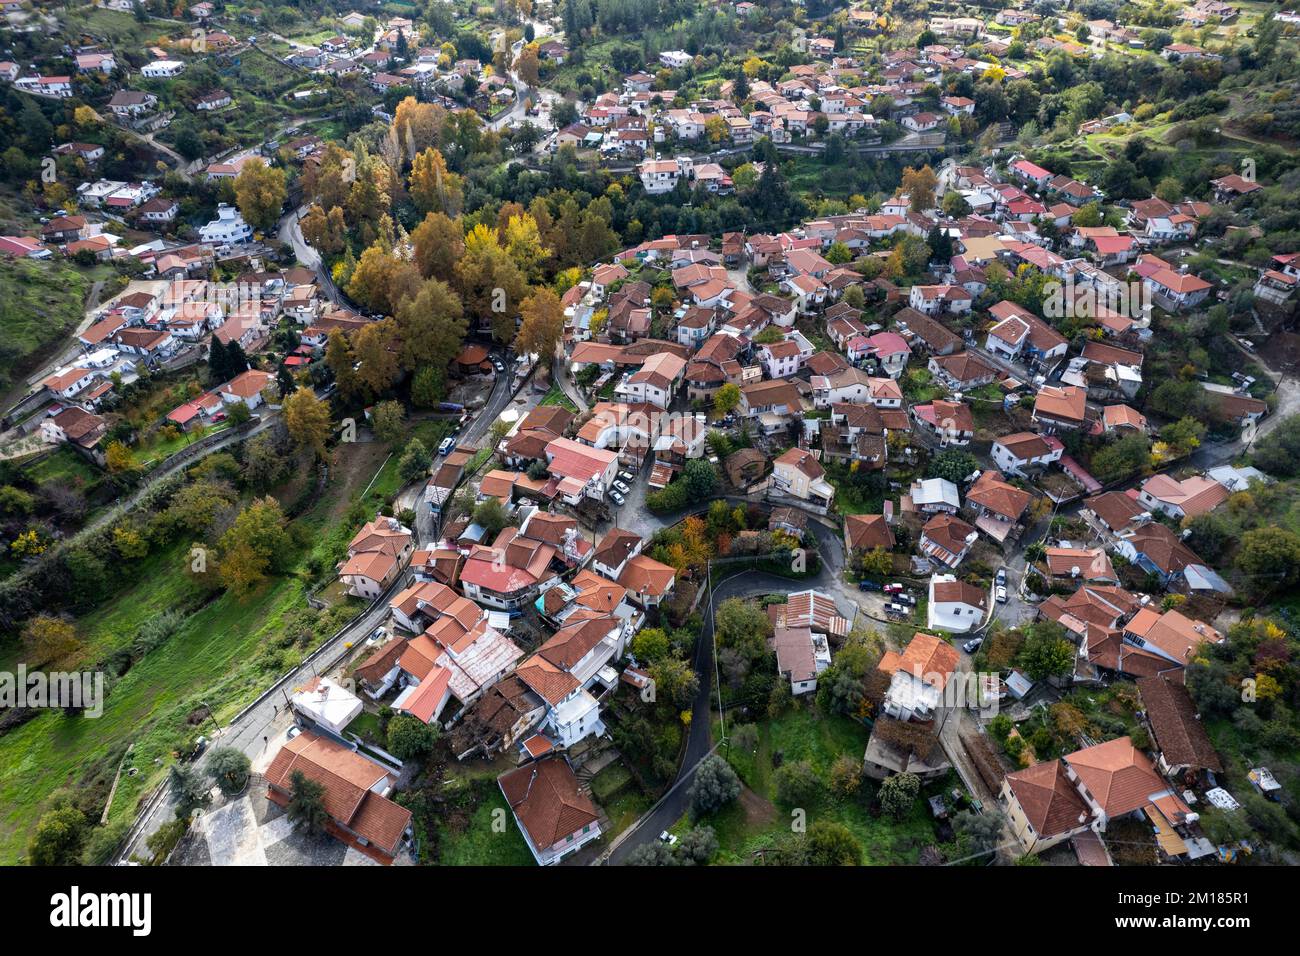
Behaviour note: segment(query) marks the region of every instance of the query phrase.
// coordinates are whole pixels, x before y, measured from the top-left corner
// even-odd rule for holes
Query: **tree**
[[[442,212],[435,211],[427,214],[422,222],[409,234],[414,250],[414,260],[422,277],[450,281],[455,277],[455,266],[463,252],[464,242],[463,228],[458,220],[453,219]]]
[[[1238,569],[1249,576],[1249,589],[1256,594],[1269,594],[1290,588],[1300,576],[1300,536],[1288,529],[1276,526],[1265,526],[1246,532],[1242,537],[1236,561]]]
[[[978,461],[972,454],[956,449],[947,449],[940,452],[931,459],[926,470],[927,477],[944,479],[960,486],[963,481],[979,468]]]
[[[134,468],[134,459],[129,448],[122,441],[114,441],[109,444],[105,454],[107,467],[111,474],[119,474]]]
[[[466,236],[464,253],[456,265],[457,284],[470,316],[490,317],[494,340],[503,343],[512,340],[516,333],[515,317],[528,290],[525,276],[499,243],[497,230],[481,223]]]
[[[398,466],[399,477],[406,482],[418,481],[426,476],[433,459],[430,451],[420,439],[412,438],[408,443],[399,461]]]
[[[254,500],[235,520],[231,527],[222,535],[219,546],[221,556],[219,574],[222,581],[237,597],[243,598],[270,573],[282,570],[290,543],[289,535],[285,529],[286,520],[278,501],[268,496]]]
[[[715,412],[720,418],[729,414],[740,404],[741,392],[738,385],[729,382],[724,384],[714,393],[713,406]]]
[[[411,715],[399,714],[390,720],[387,732],[387,750],[402,761],[422,761],[428,758],[433,752],[438,739],[438,732],[436,728]]]
[[[245,221],[256,229],[269,232],[277,224],[287,193],[285,173],[280,169],[270,167],[260,158],[252,158],[245,163],[235,180],[234,189],[238,208]]]
[[[775,789],[777,800],[792,807],[805,807],[814,803],[819,799],[822,789],[822,784],[809,762],[805,760],[785,762],[774,774]]]
[[[251,763],[247,755],[235,747],[225,746],[214,749],[207,759],[207,771],[211,780],[229,797],[243,792],[250,775]]]
[[[641,629],[634,637],[632,643],[632,651],[639,662],[652,663],[667,656],[670,651],[670,644],[668,636],[661,628],[647,627]]]
[[[717,489],[719,482],[717,470],[710,462],[703,458],[689,460],[683,470],[681,479],[685,484],[689,499],[693,501],[707,501],[713,496]]]
[[[34,866],[68,866],[78,864],[89,829],[86,817],[80,810],[70,804],[64,804],[48,811],[41,816],[28,846],[28,863]]]
[[[715,831],[709,825],[697,825],[680,838],[676,848],[676,856],[679,863],[686,865],[706,865],[716,852],[719,846]]]
[[[407,370],[427,365],[442,374],[462,347],[468,326],[461,300],[446,282],[433,279],[424,282],[415,296],[406,299],[399,305],[395,316],[402,343],[402,364]]]
[[[1117,481],[1135,475],[1145,468],[1150,462],[1150,444],[1145,434],[1135,432],[1121,437],[1111,442],[1094,454],[1091,464],[1093,473],[1103,482]]]
[[[1001,813],[994,807],[985,807],[981,814],[968,810],[959,812],[953,819],[954,829],[962,843],[973,853],[988,853],[998,846],[1001,841],[1005,821]]]
[[[422,280],[419,270],[415,264],[399,257],[379,239],[366,248],[347,282],[347,294],[373,312],[392,315],[404,300],[418,294]]]
[[[311,834],[323,833],[330,817],[325,808],[323,785],[309,778],[302,771],[296,770],[291,775],[291,794],[286,809],[286,815],[295,829]]]
[[[851,797],[858,793],[862,780],[862,768],[861,761],[849,754],[844,754],[837,758],[833,763],[830,770],[830,789],[834,795],[843,798]]]
[[[332,426],[328,404],[317,397],[309,389],[300,389],[284,400],[282,409],[287,433],[298,448],[311,448],[319,458],[325,456],[325,443],[329,436]]]
[[[398,444],[405,435],[405,410],[400,402],[390,400],[376,404],[371,411],[372,429],[376,436],[382,441],[392,446]]]
[[[881,785],[878,795],[882,810],[898,821],[910,813],[920,792],[920,778],[909,771],[888,777]]]
[[[515,70],[524,83],[531,87],[537,87],[540,83],[539,71],[540,65],[537,46],[532,43],[526,43],[522,47],[514,65]]]
[[[434,366],[423,366],[418,369],[412,379],[411,386],[411,400],[416,407],[425,408],[432,408],[441,402],[445,393],[446,376],[444,371]]]
[[[510,518],[499,498],[492,497],[485,500],[475,507],[473,513],[473,521],[485,529],[485,540],[494,539],[509,522]]]
[[[439,150],[431,147],[418,154],[413,162],[408,182],[410,196],[420,213],[439,212],[453,218],[459,214],[463,203],[463,182],[460,176],[449,171],[445,158]]]
[[[177,762],[170,765],[168,778],[170,787],[181,814],[187,816],[196,808],[205,805],[209,800],[210,783],[194,764]]]
[[[625,865],[637,867],[662,866],[673,866],[677,864],[677,855],[671,847],[657,839],[637,847],[631,851],[625,859]]]
[[[538,287],[521,305],[522,320],[516,337],[515,352],[521,355],[536,354],[543,363],[548,363],[555,356],[557,347],[563,336],[565,320],[562,302],[555,292],[545,287]]]
[[[741,782],[732,767],[720,755],[712,754],[701,761],[696,768],[693,782],[690,789],[690,796],[692,813],[695,818],[716,812],[739,797],[741,790]]]
[[[543,275],[543,263],[552,256],[552,249],[548,248],[543,241],[538,223],[534,216],[528,213],[520,213],[507,216],[504,225],[500,230],[502,243],[508,255],[529,282],[539,282]]]
[[[1075,665],[1075,653],[1073,645],[1064,638],[1062,626],[1043,622],[1032,627],[1020,650],[1018,661],[1028,676],[1035,681],[1055,676],[1063,676],[1072,672]]]
[[[919,169],[909,168],[905,169],[902,176],[900,191],[909,197],[909,207],[914,212],[927,212],[935,206],[935,193],[938,183],[938,177],[927,163]]]
[[[50,615],[42,614],[29,620],[24,626],[22,633],[22,640],[29,664],[43,664],[60,659],[80,647],[81,643],[72,624]]]
[[[699,677],[687,662],[676,656],[664,656],[649,666],[648,672],[654,684],[657,700],[662,700],[677,708],[686,708],[691,704],[699,689]]]
[[[719,647],[736,649],[752,662],[768,654],[767,643],[772,634],[771,620],[762,608],[755,604],[740,598],[727,598],[715,610],[715,637]]]
[[[842,824],[826,820],[818,820],[811,824],[805,838],[806,864],[810,866],[857,866],[861,864],[862,850],[860,843],[850,830]]]

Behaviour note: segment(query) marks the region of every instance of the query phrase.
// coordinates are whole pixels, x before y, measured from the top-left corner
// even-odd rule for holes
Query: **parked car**
[[[885,584],[882,589],[886,594],[897,594],[903,592],[904,586],[900,583],[895,582],[893,583]]]
[[[881,591],[882,587],[879,583],[864,579],[858,582],[859,589],[863,591]]]
[[[905,619],[910,616],[910,609],[901,604],[891,602],[887,604],[885,610],[887,616]]]
[[[625,495],[630,493],[630,487],[624,482],[620,480],[616,480],[613,484],[615,489]]]
[[[1002,568],[997,571],[995,578],[995,582],[997,585],[1004,586],[1007,580],[1006,569]]]
[[[608,496],[616,505],[621,506],[625,503],[625,497],[616,490],[611,490],[608,492]]]
[[[894,601],[912,607],[916,606],[917,600],[910,592],[901,592],[894,595]]]
[[[670,846],[675,845],[679,838],[676,835],[672,834],[666,830],[661,832],[659,839],[664,843]]]
[[[968,654],[974,654],[983,643],[983,638],[980,637],[969,640],[962,645],[962,649]]]
[[[633,474],[627,471],[620,471],[616,477],[629,484],[635,480],[635,478]]]
[[[995,599],[998,604],[1006,603],[1008,599],[1008,595],[1007,588],[1003,585],[998,584],[995,589]]]

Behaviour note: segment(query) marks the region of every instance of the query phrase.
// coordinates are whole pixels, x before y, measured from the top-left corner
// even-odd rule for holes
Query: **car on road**
[[[995,584],[1005,587],[1007,580],[1006,568],[1000,568],[995,575]]]
[[[609,490],[608,496],[616,505],[621,506],[625,503],[626,498],[616,490]]]
[[[454,444],[454,437],[448,435],[440,444],[438,450],[439,455],[445,455],[450,451]]]
[[[495,357],[492,361],[493,366],[498,373],[504,372],[505,368],[504,364],[502,363],[500,359],[495,359]]]
[[[974,654],[983,643],[983,637],[971,639],[962,645],[962,650],[968,654]]]
[[[630,494],[630,487],[624,482],[620,480],[616,480],[613,484],[615,489],[625,495]]]
[[[1008,593],[1005,585],[997,585],[995,589],[995,601],[1000,604],[1008,602]]]

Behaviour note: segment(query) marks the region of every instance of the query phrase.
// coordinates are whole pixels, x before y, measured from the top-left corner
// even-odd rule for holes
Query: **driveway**
[[[692,706],[692,715],[684,758],[673,786],[659,804],[621,835],[618,841],[598,862],[622,864],[633,849],[657,839],[659,834],[676,823],[689,809],[691,784],[697,764],[714,749],[711,725],[714,626],[712,606],[731,597],[747,597],[772,593],[786,593],[811,587],[824,588],[827,572],[824,565],[818,575],[798,581],[759,571],[747,571],[728,578],[716,586],[703,615],[704,623],[693,663],[699,679],[699,688]]]

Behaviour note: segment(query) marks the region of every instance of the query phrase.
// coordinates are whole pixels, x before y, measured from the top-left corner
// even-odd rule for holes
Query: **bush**
[[[816,802],[822,790],[821,782],[809,762],[803,760],[784,764],[776,771],[774,777],[777,801],[792,807],[807,806]]]
[[[410,760],[421,761],[428,757],[433,751],[438,739],[438,729],[410,715],[398,714],[389,723],[387,730],[387,750],[403,762]]]
[[[882,810],[896,819],[902,819],[910,812],[920,792],[920,778],[913,773],[900,773],[886,779],[882,784],[878,794]]]

